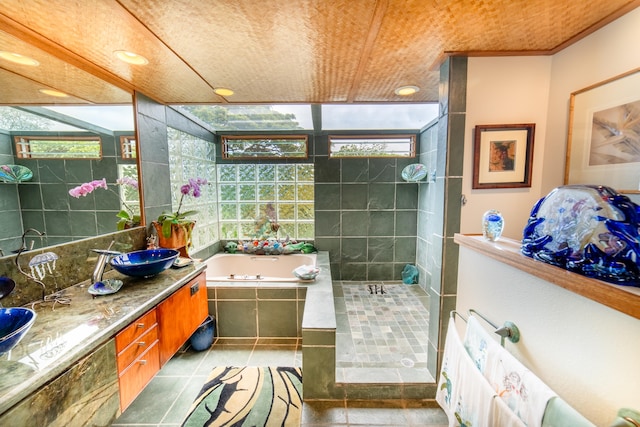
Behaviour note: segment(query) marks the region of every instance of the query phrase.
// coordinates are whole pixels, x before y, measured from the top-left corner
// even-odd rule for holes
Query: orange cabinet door
[[[156,307],[159,327],[160,366],[164,365],[189,338],[208,315],[206,283],[206,275],[203,273],[185,285]]]

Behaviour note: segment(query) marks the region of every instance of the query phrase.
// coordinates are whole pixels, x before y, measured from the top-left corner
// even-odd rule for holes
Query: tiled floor
[[[416,285],[410,286],[400,282],[350,281],[334,281],[334,299],[336,307],[337,324],[336,337],[336,378],[341,382],[355,383],[360,382],[396,383],[411,382],[434,382],[432,375],[428,372],[427,363],[428,328],[428,296],[423,289]]]
[[[125,412],[116,421],[112,426],[179,426],[212,367],[223,365],[228,366],[249,365],[258,366],[301,366],[301,347],[298,340],[265,341],[241,340],[218,340],[209,350],[201,352],[187,351],[179,353],[167,363],[159,373]],[[447,426],[446,416],[440,408],[424,401],[416,400],[330,400],[305,402],[303,406],[302,427],[355,426]]]
[[[337,321],[336,340],[336,381],[344,383],[376,383],[380,384],[429,383],[435,382],[426,366],[428,319],[428,296],[419,286],[406,286],[399,282],[336,282],[334,288]],[[216,366],[302,366],[301,343],[299,339],[265,340],[241,339],[220,339],[208,350],[203,352],[183,351],[172,358],[113,426],[179,426],[211,369]],[[421,400],[395,400],[342,400],[310,401],[304,402],[302,426],[447,426],[446,416],[438,406]]]

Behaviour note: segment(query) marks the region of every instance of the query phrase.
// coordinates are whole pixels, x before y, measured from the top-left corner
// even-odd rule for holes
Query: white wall
[[[552,57],[469,58],[463,191],[468,201],[461,214],[461,233],[481,233],[480,217],[486,209],[495,208],[504,212],[506,220],[505,236],[521,240],[523,227],[533,204],[555,187],[563,184],[570,97],[571,93],[640,66],[640,9],[636,9]],[[522,343],[507,346],[528,366],[539,375],[566,400],[598,426],[606,426],[612,422],[618,409],[625,405],[640,410],[640,363],[637,358],[640,345],[640,321],[480,255],[461,248],[458,282],[457,309],[462,312],[474,307],[500,324],[504,320],[512,320],[521,327]],[[528,189],[484,190],[471,190],[473,129],[478,124],[504,124],[536,122],[532,187]]]
[[[542,57],[528,57],[468,58],[467,106],[464,157],[463,187],[462,191],[468,201],[461,211],[461,232],[467,234],[481,232],[481,218],[484,212],[490,209],[497,209],[502,212],[505,219],[505,236],[519,240],[531,209],[540,196],[541,190],[543,157],[545,150],[547,110],[552,58],[548,56]],[[499,124],[521,124],[524,123],[535,123],[535,134],[532,179],[532,188],[496,189],[472,190],[474,129],[476,125]]]
[[[551,141],[543,159],[545,172],[542,188],[544,194],[563,182],[569,115],[569,101],[571,93],[634,69],[640,67],[640,9],[636,9],[586,38],[553,56],[548,113],[547,141]],[[637,95],[640,99],[640,88]]]
[[[571,93],[640,66],[640,9],[636,9],[577,43],[550,57],[469,57],[468,68],[467,106],[464,161],[463,193],[468,201],[461,214],[461,232],[468,234],[481,232],[481,216],[486,209],[495,208],[503,212],[506,224],[504,235],[519,240],[530,211],[536,201],[554,188],[563,184],[569,112],[569,101]],[[473,128],[479,124],[503,124],[536,122],[532,187],[528,189],[472,190]]]
[[[513,321],[520,330],[521,338],[519,343],[513,344],[507,341],[505,347],[567,402],[597,426],[610,426],[620,408],[627,407],[640,410],[640,364],[638,358],[640,343],[640,320],[614,310],[466,248],[460,248],[460,264],[465,266],[459,270],[456,311],[466,313],[471,307],[486,316],[496,324],[501,325],[506,321]]]

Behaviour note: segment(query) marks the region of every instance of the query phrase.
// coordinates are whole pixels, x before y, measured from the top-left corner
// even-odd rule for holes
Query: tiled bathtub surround
[[[259,288],[254,285],[241,286],[234,284],[230,286],[222,286],[218,285],[208,288],[209,313],[217,319],[217,336],[224,338],[298,338],[302,336],[301,325],[306,293],[306,287],[295,287],[281,288],[261,285]]]

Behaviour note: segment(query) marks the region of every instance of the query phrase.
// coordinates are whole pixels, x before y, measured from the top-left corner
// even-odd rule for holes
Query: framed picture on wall
[[[640,67],[628,72],[572,93],[570,99],[570,115],[565,175],[565,184],[583,184],[606,185],[621,193],[640,193]]]
[[[531,180],[535,123],[521,124],[480,125],[475,126],[474,144],[473,189],[517,188],[531,186]]]

